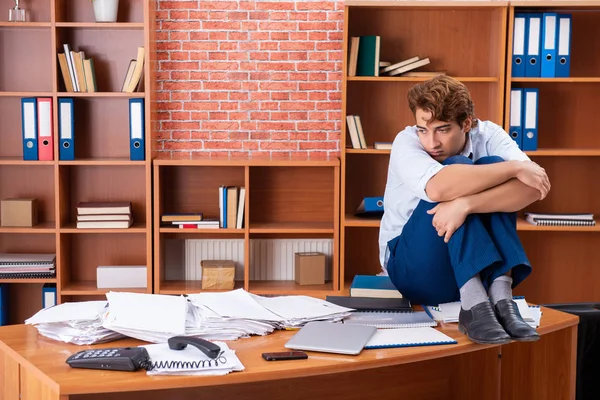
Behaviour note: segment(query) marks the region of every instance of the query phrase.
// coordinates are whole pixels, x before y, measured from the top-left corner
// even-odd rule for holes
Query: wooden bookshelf
[[[510,88],[539,88],[538,119],[538,150],[527,153],[531,159],[546,169],[552,186],[547,198],[526,208],[524,212],[555,213],[592,213],[596,216],[600,215],[600,190],[596,184],[600,167],[600,137],[592,131],[597,113],[595,105],[600,101],[600,46],[593,38],[600,36],[600,6],[594,1],[520,1],[510,3],[508,22],[508,43],[512,43],[514,14],[518,12],[548,12],[567,13],[572,15],[571,34],[571,61],[570,78],[512,78],[512,46],[507,46],[506,98],[504,128],[509,128]],[[519,233],[533,268],[533,273],[514,293],[526,295],[529,301],[541,303],[592,302],[600,301],[600,288],[592,282],[600,280],[600,271],[596,267],[600,259],[597,249],[600,243],[600,228],[597,221],[594,227],[555,227],[533,226],[521,219],[518,223]]]
[[[21,323],[41,308],[42,287],[43,283],[56,283],[58,302],[103,298],[106,290],[96,288],[96,268],[100,265],[148,265],[146,293],[152,293],[152,253],[151,122],[155,57],[153,36],[155,13],[153,2],[122,0],[117,23],[94,23],[92,2],[86,1],[48,0],[32,0],[25,5],[29,21],[22,23],[6,22],[7,13],[2,15],[0,23],[0,39],[3,57],[0,61],[0,136],[0,199],[12,197],[36,197],[39,202],[40,223],[32,228],[0,227],[0,252],[56,253],[57,276],[51,279],[9,279],[0,281],[9,284],[8,314],[10,323]],[[21,101],[22,97],[48,97],[52,99],[54,161],[24,161],[21,131]],[[79,201],[115,201],[125,200],[132,201],[134,224],[130,229],[79,229],[75,228],[77,216],[76,206]],[[98,93],[67,93],[56,54],[64,52],[63,43],[68,43],[74,51],[84,50],[87,58],[93,57]],[[132,97],[145,99],[145,161],[129,161],[129,115],[128,102]],[[58,119],[58,98],[74,98],[74,121],[75,161],[59,160]],[[137,46],[145,46],[146,52],[143,80],[137,93],[124,93],[120,91],[130,59],[137,58]],[[6,2],[6,9],[14,4]]]
[[[226,242],[234,240],[241,254],[236,266],[236,287],[259,294],[279,294],[336,293],[339,288],[339,195],[340,163],[338,158],[299,160],[291,158],[268,158],[239,157],[190,160],[154,160],[154,293],[175,294],[201,292],[200,280],[190,280],[182,265],[192,262],[185,257],[185,240],[210,241],[216,249],[211,255],[201,253],[187,254],[194,263],[191,267],[199,271],[201,259],[233,259]],[[252,242],[256,240],[323,240],[331,242],[331,252],[327,265],[330,278],[323,285],[309,286],[299,286],[289,274],[290,261],[295,251],[312,251],[287,247],[280,256],[289,261],[264,266],[264,260],[251,254]],[[218,189],[220,185],[246,187],[243,228],[195,229],[182,229],[161,225],[160,216],[167,213],[203,213],[204,218],[219,218],[219,196]],[[264,274],[270,279],[259,279],[264,268],[272,268]]]
[[[380,60],[394,63],[415,56],[430,58],[431,63],[419,70],[430,71],[442,70],[465,83],[473,96],[477,118],[492,120],[499,124],[503,123],[507,20],[507,2],[468,2],[370,1],[350,0],[345,2],[345,12],[342,99],[341,181],[340,274],[341,289],[347,288],[355,274],[375,274],[381,271],[378,240],[380,220],[355,217],[354,212],[364,197],[384,196],[390,150],[374,150],[373,142],[393,142],[396,135],[408,125],[414,125],[414,117],[409,109],[406,94],[410,87],[429,78],[415,77],[347,77],[347,67],[350,38],[354,36],[377,35],[381,36]],[[346,115],[360,115],[368,149],[352,149],[346,129]]]

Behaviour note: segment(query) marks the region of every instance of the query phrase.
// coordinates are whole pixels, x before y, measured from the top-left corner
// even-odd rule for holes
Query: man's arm
[[[534,202],[540,199],[541,195],[540,191],[525,184],[516,179],[511,179],[509,181],[484,191],[478,193],[463,197],[467,210],[467,214],[499,212],[515,212],[520,210]]]
[[[517,161],[507,161],[505,162],[482,165],[475,165],[455,164],[447,166],[442,169],[426,183],[426,192],[429,198],[435,202],[441,202],[450,201],[460,197],[476,194],[504,183],[517,176],[521,162]]]

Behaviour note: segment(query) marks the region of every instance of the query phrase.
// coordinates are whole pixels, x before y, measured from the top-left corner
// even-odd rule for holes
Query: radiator
[[[326,280],[332,280],[332,263],[333,239],[250,239],[250,280],[294,280],[294,254],[298,252],[319,252],[326,255]],[[244,239],[193,239],[183,240],[172,239],[165,244],[166,280],[197,280],[201,279],[200,261],[207,259],[234,260],[236,267],[235,280],[244,280]]]

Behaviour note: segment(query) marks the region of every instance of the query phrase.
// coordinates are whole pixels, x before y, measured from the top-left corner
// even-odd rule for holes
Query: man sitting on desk
[[[473,103],[467,88],[460,82],[448,76],[441,75],[411,88],[408,94],[409,106],[416,119],[416,125],[407,127],[396,136],[392,148],[384,199],[384,209],[379,238],[381,264],[399,291],[414,303],[433,305],[460,300],[459,329],[474,342],[488,344],[506,343],[511,340],[531,341],[539,339],[537,332],[524,322],[512,297],[512,288],[522,282],[531,272],[531,267],[516,231],[516,212],[537,200],[545,198],[550,188],[549,180],[543,168],[531,161],[501,127],[489,121],[475,119]]]

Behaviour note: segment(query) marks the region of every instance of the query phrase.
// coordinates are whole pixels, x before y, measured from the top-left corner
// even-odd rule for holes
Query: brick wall
[[[251,153],[255,155],[281,154],[299,156],[338,155],[340,139],[343,0],[289,0],[175,1],[159,0],[157,20],[159,130],[155,146],[161,158],[192,159],[200,155],[235,155]]]

